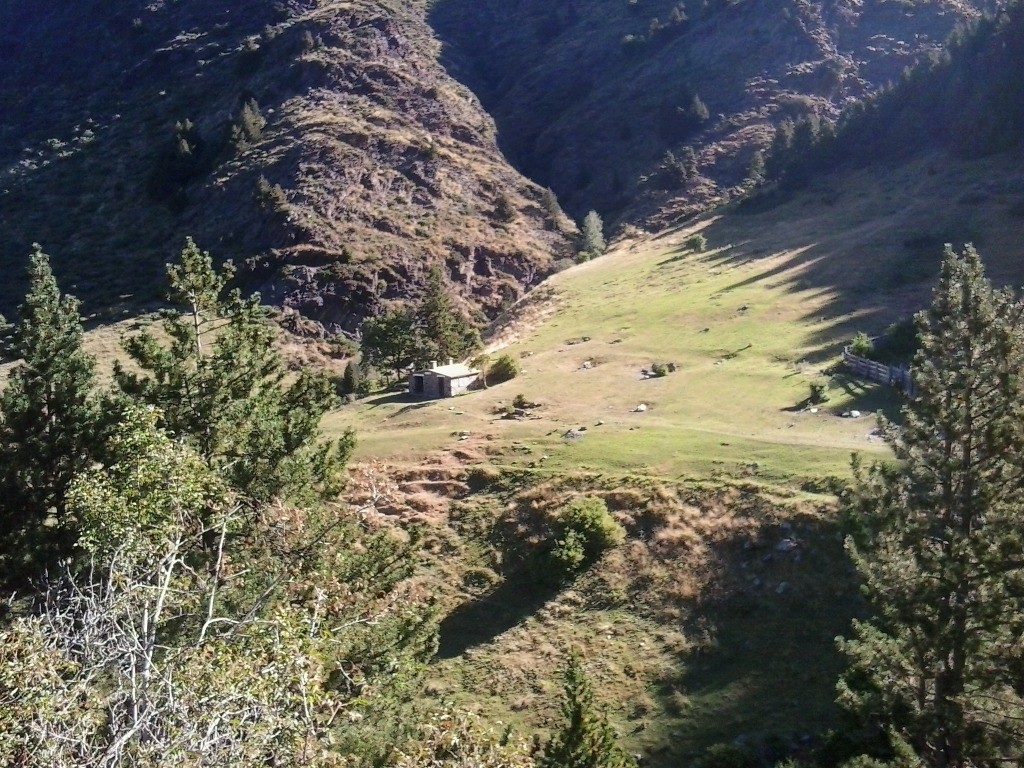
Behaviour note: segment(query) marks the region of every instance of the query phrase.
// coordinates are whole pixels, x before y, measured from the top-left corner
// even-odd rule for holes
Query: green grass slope
[[[527,316],[510,325],[508,345],[500,351],[520,358],[525,372],[511,382],[453,400],[416,403],[395,395],[374,397],[339,412],[328,424],[333,430],[352,425],[363,438],[360,451],[369,456],[409,456],[459,441],[453,433],[466,432],[485,445],[500,465],[536,467],[548,473],[575,470],[649,475],[666,478],[759,477],[771,484],[806,481],[826,475],[845,475],[851,451],[877,451],[872,418],[846,419],[839,414],[852,408],[866,412],[892,405],[893,400],[843,375],[833,380],[831,401],[812,412],[805,404],[811,382],[825,376],[856,317],[832,315],[833,292],[804,284],[799,250],[783,251],[748,263],[735,263],[727,246],[698,255],[684,247],[689,228],[648,240],[623,243],[606,256],[552,277],[526,310]],[[528,418],[508,421],[495,412],[519,393],[539,405]],[[673,363],[677,370],[660,379],[641,375],[654,363]],[[567,430],[586,427],[581,439],[563,440]]]

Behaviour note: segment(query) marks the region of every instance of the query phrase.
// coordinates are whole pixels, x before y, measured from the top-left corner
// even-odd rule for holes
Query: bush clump
[[[592,497],[575,499],[560,510],[552,524],[551,546],[548,556],[551,576],[559,580],[567,579],[594,562],[606,551],[622,543],[627,535],[624,528],[612,517],[603,499]]]
[[[686,249],[699,253],[706,251],[708,245],[706,237],[701,234],[694,234],[686,239],[683,244]]]
[[[872,358],[874,351],[874,344],[871,338],[865,332],[858,332],[852,340],[850,346],[850,352],[855,355],[862,358]]]
[[[824,381],[816,381],[810,383],[809,388],[810,389],[809,400],[810,404],[819,404],[829,401],[828,388],[828,383]]]
[[[490,366],[488,372],[488,379],[493,383],[501,383],[513,379],[520,373],[521,369],[518,362],[512,357],[506,354],[498,357]]]

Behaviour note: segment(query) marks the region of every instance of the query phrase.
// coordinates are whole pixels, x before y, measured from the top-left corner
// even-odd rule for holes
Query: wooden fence
[[[908,366],[890,366],[857,356],[850,351],[850,347],[845,347],[843,351],[843,361],[853,374],[862,378],[900,388],[903,392],[912,397],[915,393],[912,371]]]

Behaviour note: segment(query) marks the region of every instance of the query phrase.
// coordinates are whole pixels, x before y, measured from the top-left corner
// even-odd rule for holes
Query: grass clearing
[[[361,437],[360,456],[401,460],[453,445],[461,431],[484,439],[496,463],[512,466],[536,466],[556,472],[572,470],[649,474],[664,478],[759,477],[769,483],[796,484],[825,475],[847,475],[851,451],[876,452],[880,447],[869,411],[894,410],[897,396],[830,373],[856,314],[832,315],[837,296],[823,289],[804,287],[801,274],[809,267],[798,251],[786,251],[743,263],[730,259],[727,246],[700,255],[685,251],[681,243],[694,231],[688,228],[656,239],[620,245],[606,256],[556,275],[547,282],[552,307],[543,323],[523,333],[501,351],[522,359],[523,373],[513,381],[449,401],[415,402],[399,394],[371,397],[330,416],[326,425],[333,432],[352,425]],[[527,420],[509,421],[494,413],[519,393],[540,405]],[[805,405],[811,381],[829,378],[831,400],[813,411]],[[676,371],[658,379],[641,375],[655,363],[674,363]],[[569,443],[561,438],[568,429],[585,427],[584,438]],[[838,415],[853,408],[866,415],[856,420]]]

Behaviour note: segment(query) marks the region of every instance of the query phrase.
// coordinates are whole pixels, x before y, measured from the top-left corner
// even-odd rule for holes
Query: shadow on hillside
[[[842,546],[838,525],[807,520],[778,525],[766,524],[754,534],[726,545],[724,568],[716,598],[702,605],[689,634],[696,640],[679,673],[660,680],[654,693],[668,712],[675,710],[684,718],[687,737],[675,745],[677,762],[688,761],[715,743],[741,744],[755,753],[756,764],[774,764],[798,752],[839,724],[841,713],[835,703],[835,684],[845,665],[833,638],[850,633],[850,622],[864,610],[851,563]]]
[[[863,380],[846,373],[839,373],[832,377],[833,384],[839,387],[848,399],[844,401],[841,410],[858,410],[865,414],[870,413],[880,414],[893,423],[901,423],[901,409],[905,399],[897,389],[880,384]]]
[[[363,401],[373,408],[399,403],[407,403],[408,405],[399,411],[396,415],[415,409],[428,406],[433,401],[411,396],[406,390],[400,391],[388,392],[368,397]]]
[[[442,620],[439,630],[438,660],[458,657],[472,647],[486,643],[519,624],[537,611],[558,592],[559,586],[545,588],[536,584],[526,572],[507,580],[490,593],[476,600],[462,604]]]
[[[811,345],[832,345],[860,331],[878,335],[892,322],[908,317],[927,304],[941,263],[944,243],[949,242],[958,248],[972,240],[997,266],[1006,261],[1003,244],[979,225],[982,207],[926,205],[940,185],[930,177],[920,199],[900,194],[900,188],[877,190],[869,195],[862,186],[843,187],[844,177],[812,186],[797,195],[776,199],[766,192],[764,196],[771,206],[735,206],[722,212],[700,230],[709,244],[708,263],[715,270],[753,267],[755,272],[743,275],[722,291],[739,290],[756,283],[777,286],[814,304],[804,319],[808,324],[817,323],[808,340]],[[659,263],[664,269],[687,254],[682,244]],[[997,283],[1007,269],[990,270]]]

